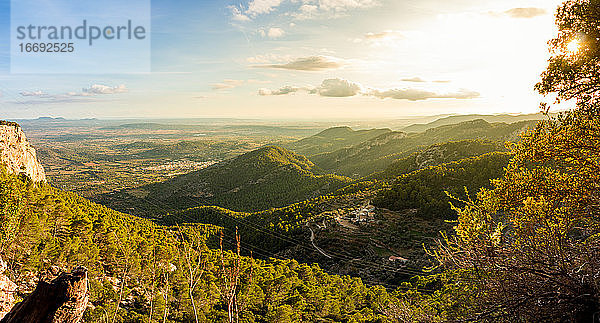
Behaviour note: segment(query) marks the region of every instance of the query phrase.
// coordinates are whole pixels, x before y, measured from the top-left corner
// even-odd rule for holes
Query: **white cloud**
[[[300,58],[291,61],[287,63],[277,64],[259,65],[253,66],[260,68],[285,69],[289,70],[310,71],[319,71],[335,69],[341,68],[343,65],[339,60],[331,57],[321,56],[310,56],[312,57]]]
[[[419,77],[413,77],[411,78],[405,78],[400,81],[408,82],[421,83],[423,83],[427,81]]]
[[[345,11],[350,9],[367,8],[374,7],[380,5],[379,1],[373,0],[319,0],[319,8],[323,10],[336,11]]]
[[[265,89],[267,88],[265,88],[259,89],[259,95],[264,96],[270,96],[275,95],[273,96],[281,95],[285,95],[295,93],[301,90],[302,90],[302,88],[290,86],[285,86],[281,88],[276,90]]]
[[[285,33],[283,29],[279,28],[270,28],[267,33],[267,36],[270,38],[274,39],[282,37]]]
[[[389,98],[401,100],[418,101],[432,99],[472,99],[480,97],[480,93],[464,89],[455,92],[441,93],[419,89],[392,89],[384,91],[372,90],[367,94],[382,99]]]
[[[504,13],[506,14],[513,18],[533,18],[539,16],[545,15],[549,12],[545,9],[541,8],[514,8],[509,10],[508,10]]]
[[[344,79],[335,78],[324,80],[320,86],[312,88],[310,87],[302,87],[286,86],[276,90],[272,90],[263,88],[258,91],[258,94],[262,96],[283,95],[291,94],[301,91],[306,91],[310,94],[317,94],[324,97],[351,97],[359,95],[368,96],[383,99],[389,99],[417,101],[432,99],[474,99],[480,97],[480,93],[465,89],[461,89],[456,91],[444,92],[429,90],[412,88],[379,90],[373,89],[363,90],[361,85]]]
[[[287,86],[274,90],[267,89],[265,88],[259,89],[258,94],[262,96],[271,96],[292,94],[301,91],[305,91],[310,94],[317,94],[326,97],[351,97],[360,94],[361,90],[360,85],[343,79],[336,78],[334,79],[330,79],[324,80],[320,86],[316,87],[305,87]]]
[[[36,98],[25,102],[19,101],[15,103],[23,104],[50,104],[63,103],[86,102],[93,102],[97,100],[91,98],[91,97],[103,95],[108,95],[124,93],[128,92],[127,86],[123,85],[114,86],[114,87],[98,84],[94,84],[86,88],[83,88],[80,93],[74,91],[58,94],[49,94],[41,90],[31,91],[21,91],[20,95],[24,97]]]
[[[375,46],[380,46],[393,44],[397,44],[397,40],[405,39],[405,35],[399,31],[391,30],[385,30],[387,31],[375,32],[370,32],[365,34],[361,37],[355,38],[350,40],[355,43],[361,43],[365,41]]]
[[[266,64],[274,62],[288,62],[293,60],[293,57],[290,55],[267,54],[266,54],[264,55],[257,55],[246,59],[248,63],[257,64]]]
[[[231,11],[232,19],[235,21],[249,21],[251,20],[248,16],[243,13],[241,9],[235,6],[228,6],[228,7]]]
[[[82,89],[82,93],[85,93],[93,95],[98,94],[111,94],[124,93],[128,92],[128,90],[124,84],[113,87],[108,86],[99,84],[94,84],[90,86],[90,87]]]
[[[357,84],[346,80],[340,79],[327,79],[322,82],[321,86],[317,89],[318,93],[322,96],[329,97],[347,97],[354,96],[360,93],[361,87]]]
[[[496,11],[488,12],[488,14],[494,17],[498,17],[507,16],[512,18],[523,19],[529,19],[546,15],[550,12],[546,8],[529,7],[521,7],[519,8],[514,8],[501,12]]]
[[[46,97],[50,96],[46,93],[40,90],[36,91],[24,91],[20,92],[20,95],[26,97]]]
[[[266,14],[274,11],[277,7],[281,5],[282,0],[253,0],[248,4],[248,8],[245,13],[245,14],[250,16],[255,17],[262,14]]]

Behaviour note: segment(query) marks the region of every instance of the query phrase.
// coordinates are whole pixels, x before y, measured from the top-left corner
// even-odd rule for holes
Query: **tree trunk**
[[[35,290],[21,302],[16,304],[12,309],[0,322],[1,323],[76,323],[81,321],[89,300],[88,288],[87,269],[84,267],[77,267],[70,273],[62,273],[52,280],[47,279],[39,281]]]

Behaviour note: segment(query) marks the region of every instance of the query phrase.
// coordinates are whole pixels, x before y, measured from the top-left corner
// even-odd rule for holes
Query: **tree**
[[[600,39],[600,0],[570,0],[559,7],[556,18],[556,23],[559,29],[559,36],[549,42],[551,55],[547,69],[542,75],[542,80],[536,85],[536,89],[542,94],[547,95],[556,92],[558,101],[576,99],[580,107],[589,110],[597,110],[600,91]]]
[[[181,263],[183,263],[189,296],[191,302],[195,320],[196,323],[198,323],[198,310],[197,310],[194,298],[194,292],[203,275],[206,268],[207,259],[203,259],[203,251],[207,249],[203,239],[199,237],[197,232],[190,230],[187,236],[178,225],[178,232],[180,240],[180,257],[182,258]]]
[[[445,270],[456,275],[453,279],[477,296],[476,301],[460,305],[468,310],[464,316],[479,321],[593,321],[595,313],[600,311],[600,229],[600,66],[598,46],[600,14],[600,0],[574,0],[565,2],[558,10],[557,21],[560,31],[559,37],[550,42],[553,55],[548,68],[536,88],[543,94],[557,93],[558,100],[576,100],[577,108],[552,119],[540,122],[536,128],[522,135],[522,140],[511,148],[515,155],[511,161],[503,178],[493,181],[493,189],[481,191],[475,201],[466,201],[466,207],[457,210],[459,215],[455,234],[444,239],[434,251],[434,255]],[[569,44],[573,41],[580,41],[579,49]]]

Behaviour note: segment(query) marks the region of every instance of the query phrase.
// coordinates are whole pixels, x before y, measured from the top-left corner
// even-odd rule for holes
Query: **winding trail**
[[[311,233],[311,235],[310,239],[313,246],[316,250],[326,257],[332,259],[332,257],[328,255],[320,248],[314,243],[314,239],[315,237],[314,232],[311,227],[307,224],[307,226],[309,229]]]

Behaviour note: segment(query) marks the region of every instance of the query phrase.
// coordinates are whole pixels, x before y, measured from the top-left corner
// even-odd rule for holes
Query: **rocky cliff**
[[[9,171],[13,173],[24,173],[34,181],[46,181],[45,173],[42,165],[38,162],[35,149],[31,146],[21,128],[17,123],[4,121],[0,121],[0,163],[5,164]]]

